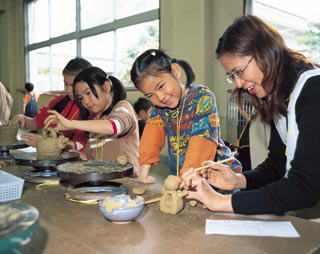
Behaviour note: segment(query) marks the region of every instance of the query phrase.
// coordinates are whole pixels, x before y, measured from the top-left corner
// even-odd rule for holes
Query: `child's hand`
[[[71,121],[67,119],[57,112],[53,110],[48,110],[48,113],[52,114],[50,115],[45,119],[44,124],[44,128],[48,128],[51,124],[56,124],[55,130],[56,129],[57,131],[61,131],[73,129],[72,126]]]
[[[80,159],[83,160],[88,160],[89,159],[85,152],[81,152],[75,149],[70,149],[69,152],[77,153],[78,154]]]
[[[20,128],[24,128],[26,125],[26,118],[23,114],[19,114],[15,116],[8,122],[11,124],[19,124]]]
[[[149,170],[150,172],[151,165],[147,164],[143,164],[138,172],[136,172],[138,179],[137,179],[139,182],[151,184],[155,183],[155,178],[149,175]]]
[[[27,133],[21,135],[21,139],[28,145],[34,147],[36,147],[36,145],[38,141],[41,138],[38,135]]]
[[[140,182],[148,184],[152,184],[155,183],[155,178],[149,175],[147,177],[141,178],[143,177],[139,177],[136,179]]]

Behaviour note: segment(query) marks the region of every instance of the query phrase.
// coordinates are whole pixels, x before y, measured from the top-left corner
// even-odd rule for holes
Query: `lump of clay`
[[[145,193],[145,189],[140,187],[141,188],[138,187],[136,187],[132,189],[132,193],[137,195],[141,195]]]
[[[60,154],[63,148],[67,145],[68,139],[67,137],[61,136],[58,137],[56,131],[52,128],[47,128],[49,129],[44,129],[43,132],[42,136],[39,140],[36,145],[37,153],[39,159],[42,159],[57,158]]]
[[[106,198],[103,202],[103,204],[106,209],[109,213],[113,212],[114,209],[123,209],[140,206],[142,201],[145,200],[141,197],[136,197],[136,199],[131,199],[130,196],[126,195],[119,195],[115,197]]]
[[[195,207],[196,206],[198,202],[195,200],[190,200],[189,203],[190,206]]]
[[[0,144],[8,145],[9,144],[13,144],[17,143],[17,134],[19,129],[19,125],[17,124],[11,124],[10,121],[8,125],[0,125]]]
[[[118,159],[116,159],[119,164],[124,166],[125,165],[128,163],[128,159],[127,159],[126,155],[121,155],[116,158]]]
[[[163,188],[162,190],[163,194],[160,200],[160,210],[165,213],[176,214],[178,213],[183,209],[184,205],[183,197],[187,195],[187,191],[182,191],[178,190],[180,184],[180,180],[177,176],[169,175],[166,179],[164,183]]]

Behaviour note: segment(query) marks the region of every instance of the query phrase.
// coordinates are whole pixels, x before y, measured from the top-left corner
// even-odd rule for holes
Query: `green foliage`
[[[308,51],[308,55],[310,55],[312,59],[318,62],[320,62],[320,23],[310,23],[309,25],[309,29],[305,31],[303,35],[298,38],[298,42],[300,45],[304,45],[306,46]]]
[[[130,73],[129,73],[132,65],[135,59],[143,52],[148,49],[153,48],[158,48],[159,42],[159,30],[157,25],[153,24],[148,26],[147,25],[145,32],[140,34],[142,34],[137,41],[132,43],[126,52],[126,56],[122,59],[120,60],[123,67],[120,71],[119,76],[124,83],[128,85],[131,84],[130,77]]]

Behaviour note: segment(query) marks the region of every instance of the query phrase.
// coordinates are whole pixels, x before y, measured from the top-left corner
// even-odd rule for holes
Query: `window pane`
[[[50,85],[49,64],[49,47],[39,49],[35,50],[29,52],[29,65],[30,81],[34,84],[36,92],[37,91],[49,91],[50,89]]]
[[[81,29],[84,29],[99,25],[113,21],[113,11],[114,9],[113,4],[113,0],[81,0]]]
[[[88,60],[91,64],[100,68],[107,72],[114,73],[114,64],[115,60],[114,51],[114,32],[109,32],[103,34],[86,38],[81,40],[81,45],[82,57]]]
[[[29,44],[47,40],[49,39],[49,11],[48,0],[40,0],[29,3],[28,6],[27,10],[28,16],[28,30]]]
[[[159,0],[117,0],[115,1],[116,7],[115,5],[116,13],[116,19],[121,19],[121,18],[129,16],[148,11],[150,10],[159,8]]]
[[[159,48],[159,20],[154,21],[128,27],[117,30],[116,36],[117,56],[117,72],[116,76],[126,85],[128,86],[130,81],[130,70],[133,63],[136,58],[144,51],[151,48]]]
[[[288,46],[293,49],[303,51],[304,54],[316,61],[320,61],[320,14],[319,16],[320,2],[317,0],[305,0],[302,2],[299,0],[284,0],[280,1],[276,0],[253,0],[253,14],[265,19],[276,27],[284,38]]]
[[[77,41],[73,40],[67,42],[56,44],[51,47],[52,61],[51,75],[52,79],[51,84],[51,90],[63,90],[64,86],[62,72],[67,63],[72,59],[76,57],[76,42]]]
[[[52,0],[50,1],[51,21],[51,33],[50,38],[55,37],[72,32],[74,32],[76,28],[76,0]]]

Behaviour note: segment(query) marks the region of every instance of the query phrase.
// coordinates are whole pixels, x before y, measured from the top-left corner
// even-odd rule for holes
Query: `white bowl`
[[[143,209],[144,205],[144,201],[142,197],[138,197],[134,199],[130,199],[130,196],[126,195],[117,195],[113,196],[110,196],[104,199],[99,201],[99,208],[102,213],[104,217],[113,222],[118,223],[124,223],[129,222],[135,220],[139,216]]]

